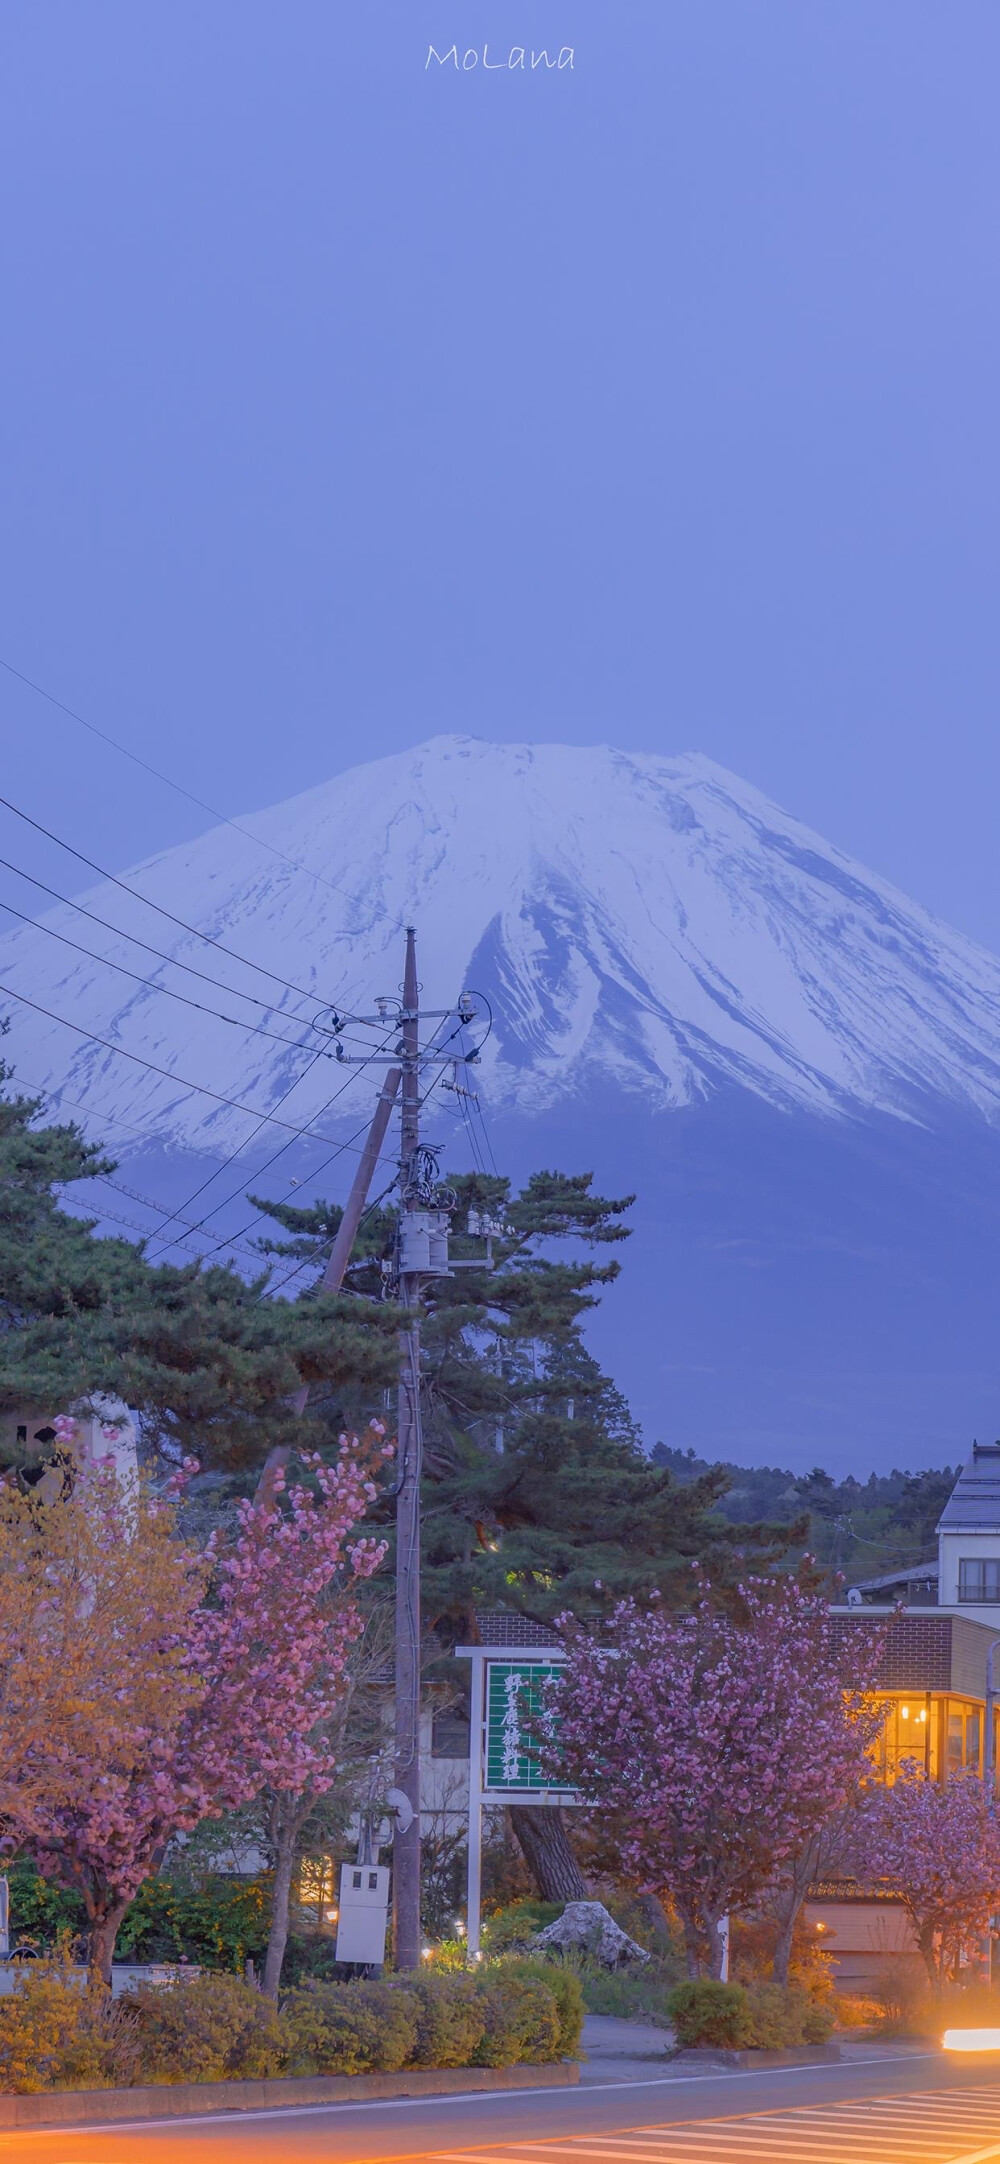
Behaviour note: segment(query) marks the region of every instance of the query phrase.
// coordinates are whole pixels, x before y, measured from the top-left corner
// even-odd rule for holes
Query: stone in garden
[[[578,1901],[567,1904],[562,1916],[537,1934],[533,1944],[563,1951],[574,1950],[590,1954],[608,1968],[615,1968],[630,1963],[646,1963],[651,1956],[619,1927],[602,1903]]]

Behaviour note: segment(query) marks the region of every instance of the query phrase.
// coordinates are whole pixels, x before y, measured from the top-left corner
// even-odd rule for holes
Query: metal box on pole
[[[380,1965],[384,1962],[390,1875],[388,1867],[372,1864],[347,1864],[341,1869],[339,1914],[335,1956],[337,1961]]]

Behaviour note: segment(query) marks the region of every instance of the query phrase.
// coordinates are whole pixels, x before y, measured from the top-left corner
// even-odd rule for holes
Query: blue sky
[[[733,767],[969,933],[1000,949],[997,535],[999,13],[986,0],[365,0],[5,0],[0,22],[4,473],[0,654],[228,813],[271,801],[440,730],[704,752]],[[0,686],[9,793],[117,865],[199,828],[202,817],[6,679]],[[425,68],[428,48],[574,47],[573,69],[507,73]]]

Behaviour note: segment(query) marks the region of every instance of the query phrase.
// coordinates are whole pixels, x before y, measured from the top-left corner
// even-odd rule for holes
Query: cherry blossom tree
[[[859,1868],[866,1881],[885,1882],[900,1896],[908,1914],[932,1989],[936,1992],[956,1976],[963,1961],[974,1958],[983,1940],[995,1935],[994,1920],[1000,1908],[1000,1826],[989,1810],[983,1782],[975,1775],[958,1776],[941,1785],[927,1778],[914,1761],[909,1761],[893,1786],[869,1792],[861,1817]]]
[[[692,1613],[677,1615],[623,1601],[600,1638],[564,1617],[569,1658],[555,1690],[562,1772],[591,1802],[621,1813],[623,1865],[644,1892],[670,1893],[682,1921],[690,1972],[721,1973],[721,1921],[731,1909],[748,1906],[849,1795],[863,1772],[882,1717],[870,1696],[880,1647],[875,1633],[852,1633],[848,1683],[826,1602],[793,1580],[752,1579],[740,1587],[736,1614],[720,1612],[705,1586]]]
[[[306,1480],[286,1487],[282,1474],[264,1499],[240,1504],[235,1529],[200,1555],[178,1536],[175,1503],[154,1497],[141,1481],[125,1489],[109,1467],[88,1472],[65,1501],[19,1512],[12,1505],[10,1553],[23,1559],[22,1584],[34,1597],[19,1626],[27,1642],[39,1628],[72,1644],[74,1628],[82,1629],[86,1656],[76,1661],[77,1710],[66,1726],[41,1735],[34,1724],[21,1743],[16,1719],[0,1735],[20,1766],[26,1807],[8,1805],[7,1820],[45,1873],[82,1894],[90,1925],[90,1964],[109,1982],[115,1937],[125,1909],[174,1836],[257,1797],[266,1786],[330,1785],[336,1764],[322,1738],[333,1720],[351,1643],[361,1628],[359,1588],[380,1563],[385,1546],[358,1530],[377,1492],[377,1474],[387,1453],[382,1429],[373,1427],[361,1442],[343,1436],[334,1464],[305,1460]]]

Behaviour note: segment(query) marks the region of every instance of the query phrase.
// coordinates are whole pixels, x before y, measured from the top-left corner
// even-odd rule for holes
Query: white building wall
[[[972,1604],[959,1601],[959,1564],[963,1559],[986,1559],[1000,1561],[1000,1528],[996,1531],[965,1532],[961,1531],[939,1533],[939,1603],[940,1607],[956,1609],[959,1613],[1000,1632],[1000,1603]]]

